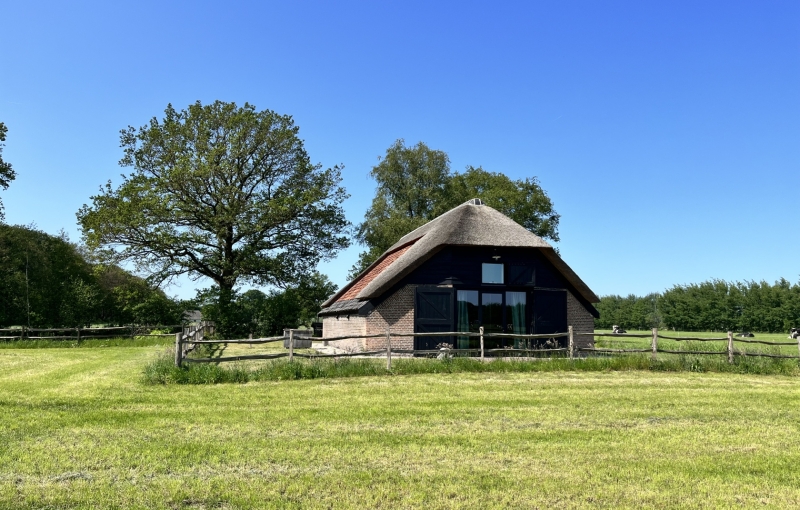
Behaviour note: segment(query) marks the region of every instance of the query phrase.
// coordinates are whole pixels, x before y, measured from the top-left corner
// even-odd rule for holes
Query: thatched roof
[[[548,243],[498,211],[484,204],[478,199],[473,199],[436,218],[406,235],[391,247],[373,264],[323,304],[325,308],[347,293],[350,299],[366,300],[379,297],[396,283],[422,264],[445,246],[481,246],[527,248],[537,248],[581,295],[587,302],[596,303],[600,300],[560,257]],[[350,289],[357,285],[363,288],[354,296]],[[364,285],[362,279],[369,275],[369,281]],[[393,259],[389,265],[384,262],[388,259]]]

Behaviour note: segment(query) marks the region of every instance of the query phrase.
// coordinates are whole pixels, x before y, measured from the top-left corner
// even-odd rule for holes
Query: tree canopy
[[[5,143],[0,143],[0,186],[3,190],[7,189],[16,176],[11,164],[3,160],[2,153]],[[0,122],[0,142],[4,142],[6,141],[7,128],[4,123]],[[1,199],[0,202],[0,221],[4,221],[4,208]]]
[[[180,321],[182,313],[180,304],[143,280],[118,267],[94,263],[86,259],[83,252],[63,235],[53,236],[31,227],[0,225],[0,326],[69,327],[81,326],[93,323],[116,324],[174,324]]]
[[[676,285],[659,294],[652,294],[642,297],[631,295],[627,297],[613,296],[603,296],[597,307],[601,317],[595,320],[595,327],[609,329],[615,324],[631,329],[648,329],[654,327],[663,327],[684,331],[727,331],[787,332],[791,327],[800,327],[800,283],[792,284],[787,279],[781,279],[772,284],[762,281],[729,282],[722,280],[710,280],[698,284]]]
[[[222,321],[231,323],[228,334],[236,336],[244,336],[251,334],[258,336],[271,336],[283,334],[283,330],[287,328],[310,327],[315,320],[323,302],[338,289],[325,275],[313,272],[298,283],[283,289],[273,289],[267,294],[255,288],[242,293],[234,291],[230,308],[226,315],[220,308],[219,290],[217,286],[197,292],[196,305],[201,309],[204,319],[211,320],[218,324]]]
[[[225,296],[241,283],[285,287],[301,280],[323,259],[331,258],[339,249],[348,246],[347,223],[341,205],[347,196],[341,185],[340,168],[312,164],[292,118],[269,110],[258,111],[246,102],[244,106],[218,101],[205,106],[198,102],[179,112],[169,105],[162,120],[154,118],[148,124],[137,129],[131,126],[121,131],[120,141],[125,153],[119,164],[134,170],[114,189],[109,181],[77,214],[88,247],[108,250],[114,261],[131,261],[155,282],[163,282],[179,275],[210,278]]]
[[[363,221],[357,228],[357,239],[366,249],[351,270],[350,277],[354,277],[376,260],[381,254],[404,235],[450,209],[472,198],[478,198],[516,221],[535,234],[557,242],[559,215],[555,212],[552,202],[535,177],[515,181],[505,175],[470,166],[462,173],[451,173],[449,157],[442,151],[431,149],[423,141],[409,148],[401,138],[386,150],[386,154],[370,173],[377,185],[376,193]]]

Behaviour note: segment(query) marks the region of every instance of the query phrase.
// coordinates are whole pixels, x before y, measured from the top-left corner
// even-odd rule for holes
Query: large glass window
[[[506,316],[508,323],[508,333],[519,334],[526,334],[526,292],[506,292]],[[514,339],[514,348],[525,348],[526,346],[524,339]]]
[[[462,332],[477,332],[479,325],[479,310],[478,291],[472,290],[459,290],[457,293],[457,331]],[[457,338],[457,349],[464,349],[475,348],[479,342],[478,338],[471,341],[470,337],[465,336]]]
[[[487,284],[504,284],[504,264],[488,263],[482,263],[482,283]]]

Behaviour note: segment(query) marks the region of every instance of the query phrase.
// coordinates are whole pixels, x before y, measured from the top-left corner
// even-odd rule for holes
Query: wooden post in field
[[[651,343],[652,353],[651,357],[654,362],[657,358],[657,348],[658,332],[657,328],[653,328],[652,331],[652,341]]]
[[[248,337],[248,339],[252,341],[253,337],[253,335],[251,332]],[[249,346],[250,349],[252,349],[254,344],[250,343]]]
[[[480,328],[479,326],[480,342],[480,358],[482,362],[485,361],[484,356],[484,328],[482,325]]]
[[[180,333],[176,333],[175,356],[175,363],[179,368],[182,364],[182,341],[181,343],[182,337],[182,332],[178,332]]]
[[[568,336],[569,346],[569,359],[573,361],[574,355],[574,344],[573,327],[571,324],[568,328],[569,338]]]
[[[76,329],[77,340],[77,344],[80,344],[81,342],[81,336],[80,329],[78,326]]]
[[[728,331],[727,334],[727,344],[728,358],[728,362],[732,365],[734,361],[733,340],[733,335],[732,331]],[[800,342],[799,345],[800,347]]]
[[[797,339],[798,343],[798,350],[800,356],[800,337],[799,335]]]
[[[391,328],[387,327],[386,336],[387,361],[387,371],[391,371],[392,367],[391,366],[392,362],[391,355],[391,338],[390,329]]]
[[[289,362],[293,361],[294,339],[293,341],[294,333],[293,329],[290,329],[289,338]]]

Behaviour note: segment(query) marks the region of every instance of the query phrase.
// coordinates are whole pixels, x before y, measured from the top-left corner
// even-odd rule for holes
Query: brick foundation
[[[567,324],[573,326],[573,333],[594,333],[594,318],[592,314],[574,297],[572,293],[567,291]],[[585,336],[575,336],[574,341],[576,347],[594,347],[593,337]]]
[[[329,316],[323,317],[323,341],[327,338],[351,335],[358,336],[366,334],[366,317],[355,315],[349,316]],[[343,350],[355,352],[364,350],[364,339],[350,339],[346,340],[331,341],[330,345]]]

